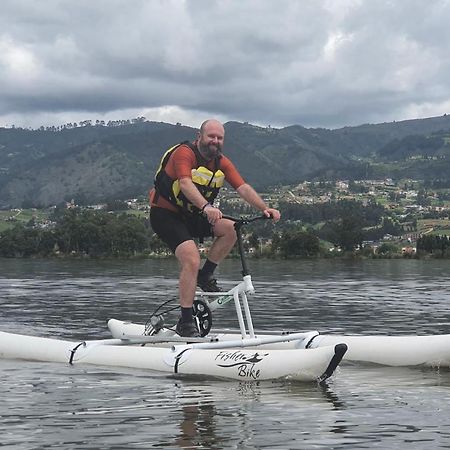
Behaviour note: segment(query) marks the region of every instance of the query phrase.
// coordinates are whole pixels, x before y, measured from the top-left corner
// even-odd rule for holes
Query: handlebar
[[[233,221],[237,225],[246,225],[250,223],[255,221],[260,220],[272,219],[273,218],[262,213],[262,215],[250,217],[246,218],[247,217],[236,217],[225,215],[222,216],[222,218],[227,219]]]

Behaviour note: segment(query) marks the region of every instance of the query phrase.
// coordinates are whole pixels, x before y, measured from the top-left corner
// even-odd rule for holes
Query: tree
[[[364,237],[361,224],[361,220],[357,216],[349,214],[348,216],[344,216],[338,219],[324,225],[320,231],[320,236],[324,239],[332,242],[335,246],[339,246],[344,251],[353,251],[357,246],[362,247],[362,242]]]
[[[125,201],[121,200],[111,200],[107,202],[106,209],[108,211],[121,211],[129,209],[128,206],[128,205]]]
[[[394,254],[398,254],[398,247],[391,243],[383,243],[377,250],[377,254],[384,256],[392,255]]]
[[[428,194],[425,190],[421,189],[418,192],[417,199],[416,201],[418,205],[424,206],[428,206],[431,204],[431,200],[428,196]]]
[[[276,242],[280,254],[285,257],[312,257],[317,256],[320,252],[320,242],[318,238],[311,233],[300,230],[292,230],[290,231],[283,232],[280,239]]]
[[[443,235],[424,235],[419,238],[417,242],[417,249],[418,253],[426,253],[433,254],[440,257],[446,256],[450,256],[450,237]]]

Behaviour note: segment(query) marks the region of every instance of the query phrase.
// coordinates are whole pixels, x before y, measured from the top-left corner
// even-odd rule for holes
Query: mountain
[[[75,198],[79,201],[98,202],[114,198],[125,198],[145,194],[152,181],[154,172],[163,151],[176,142],[180,142],[195,134],[195,130],[191,128],[160,123],[147,122],[137,124],[114,127],[88,126],[59,131],[23,130],[0,129],[0,207],[20,206],[22,203],[42,206],[55,204]]]
[[[134,123],[126,122],[118,126],[106,126],[102,124],[35,130],[0,128],[0,208],[28,205],[43,206],[55,204],[75,198],[78,202],[100,202],[110,199],[145,195],[152,183],[154,173],[165,150],[177,143],[195,138],[197,131],[192,127],[140,120]],[[272,185],[297,183],[306,179],[356,178],[378,176],[448,177],[450,160],[450,116],[439,117],[335,129],[307,128],[297,125],[279,129],[258,127],[247,123],[231,122],[226,123],[225,153],[231,158],[246,180],[260,190]]]
[[[378,151],[378,155],[385,160],[391,161],[415,158],[417,159],[424,158],[436,158],[440,159],[450,157],[450,132],[446,131],[440,131],[427,135],[410,135],[400,139],[394,139],[384,146]]]
[[[450,130],[450,115],[445,115],[437,117],[422,119],[417,119],[377,124],[368,124],[352,127],[346,127],[334,130],[320,129],[307,129],[297,125],[289,127],[283,129],[283,131],[291,133],[309,141],[313,145],[332,152],[335,154],[340,154],[348,156],[368,156],[376,153],[390,142],[396,140],[400,140],[408,136],[415,135],[427,136],[440,131]]]

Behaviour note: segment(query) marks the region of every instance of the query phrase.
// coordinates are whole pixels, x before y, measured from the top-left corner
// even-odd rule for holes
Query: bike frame
[[[217,297],[217,299],[208,302],[209,309],[213,311],[234,299],[234,302],[240,330],[243,339],[248,337],[255,338],[255,334],[248,300],[248,296],[254,294],[255,290],[252,282],[251,275],[249,271],[245,255],[241,230],[242,226],[246,225],[252,222],[259,220],[270,219],[264,215],[250,218],[237,218],[230,216],[223,216],[223,218],[234,221],[234,226],[237,236],[237,242],[242,268],[243,280],[231,289],[225,293],[216,293],[206,292],[196,293],[201,297]]]

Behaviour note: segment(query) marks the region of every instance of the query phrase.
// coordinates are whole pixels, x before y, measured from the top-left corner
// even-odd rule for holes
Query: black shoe
[[[197,286],[201,288],[204,292],[221,292],[224,290],[219,286],[217,284],[217,280],[212,276],[214,275],[210,274],[203,275],[200,270],[198,275],[197,282]]]
[[[194,321],[195,320],[193,320],[186,322],[182,321],[181,316],[176,326],[176,332],[179,336],[184,337],[201,337],[199,332]]]

